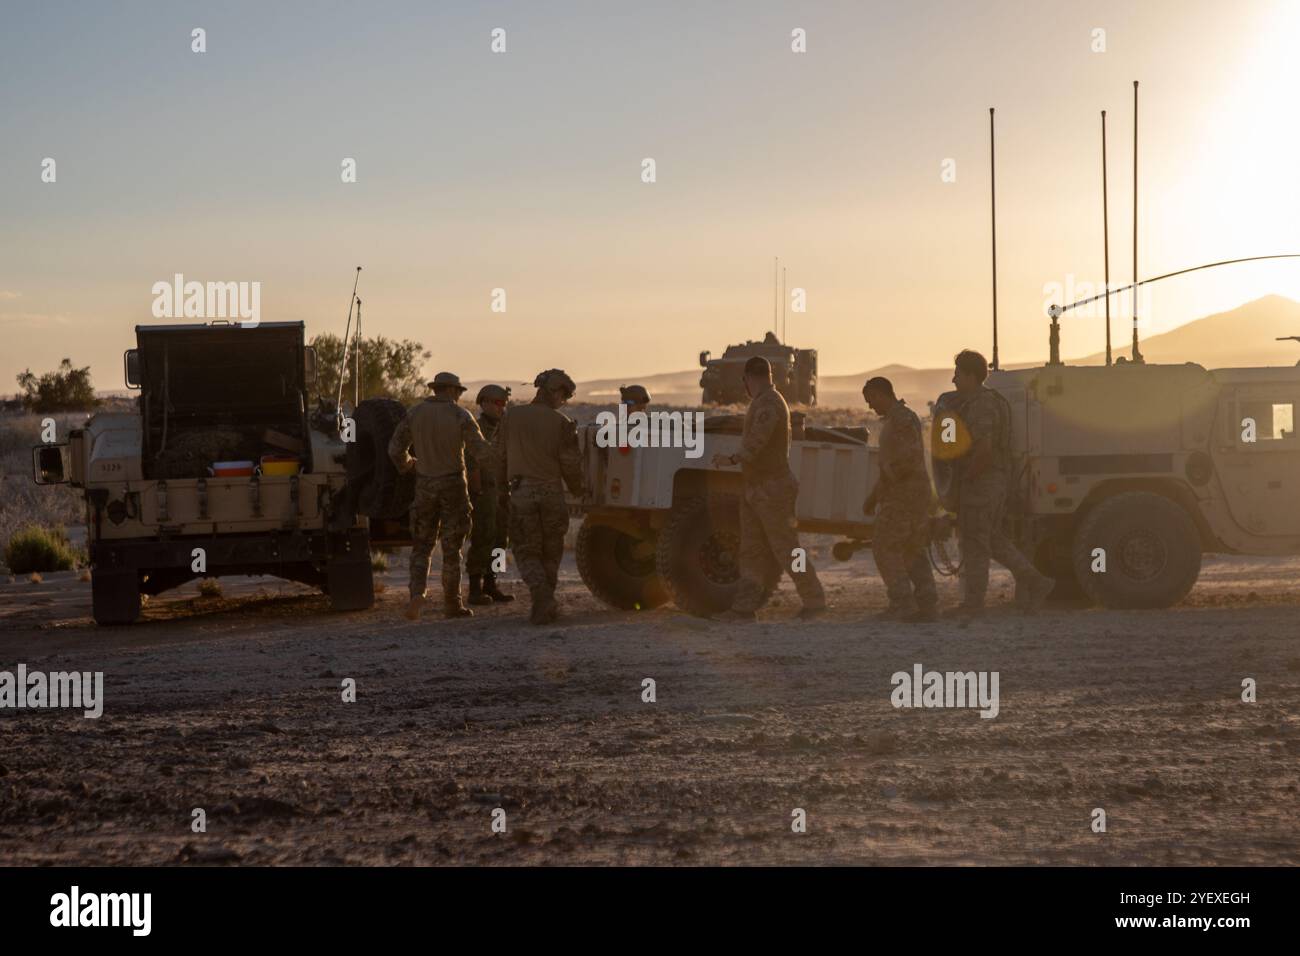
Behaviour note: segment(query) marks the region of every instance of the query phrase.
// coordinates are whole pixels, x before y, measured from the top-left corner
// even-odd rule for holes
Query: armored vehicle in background
[[[771,363],[774,385],[790,404],[812,406],[816,404],[817,390],[817,351],[812,349],[797,349],[779,342],[775,334],[769,331],[762,341],[748,341],[743,344],[728,346],[721,358],[713,359],[707,351],[700,354],[700,364],[704,370],[700,381],[703,404],[742,404],[748,401],[743,380],[743,369],[747,359],[761,355]]]
[[[315,374],[314,351],[305,345],[302,322],[261,322],[254,326],[214,322],[209,324],[137,326],[137,346],[125,355],[127,386],[139,390],[138,413],[97,414],[62,443],[33,448],[35,479],[40,484],[68,482],[84,490],[92,580],[93,616],[101,624],[131,623],[140,615],[142,594],[155,594],[201,576],[268,574],[313,585],[327,593],[335,610],[361,609],[373,605],[369,514],[382,518],[403,510],[390,461],[376,459],[403,407],[383,398],[360,403],[354,414],[355,441],[343,441],[334,416],[308,413],[308,391]]]

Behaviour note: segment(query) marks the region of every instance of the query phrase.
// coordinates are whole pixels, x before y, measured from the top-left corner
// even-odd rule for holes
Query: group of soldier
[[[448,618],[473,615],[461,594],[461,548],[470,536],[466,567],[471,605],[510,602],[514,597],[499,589],[495,575],[508,543],[530,597],[530,622],[545,625],[558,617],[555,589],[570,517],[564,491],[581,496],[584,480],[575,422],[560,411],[576,392],[576,384],[562,369],[539,372],[530,403],[510,405],[510,388],[486,385],[477,394],[478,419],[458,403],[466,389],[454,374],[441,371],[430,384],[433,394],[410,409],[393,434],[387,451],[400,472],[415,472],[408,619],[418,620],[424,605],[430,561],[436,543],[442,547],[443,611]],[[801,619],[819,617],[827,608],[824,590],[810,562],[791,562],[799,547],[795,514],[798,484],[789,466],[791,420],[787,402],[774,385],[769,361],[756,355],[745,364],[744,381],[750,399],[738,453],[713,456],[714,466],[741,466],[743,488],[740,506],[739,586],[732,604],[718,620],[750,622],[765,600],[774,573],[788,572],[801,599]],[[1017,550],[1002,528],[1011,479],[1010,410],[1004,398],[985,385],[989,364],[979,353],[967,350],[955,356],[951,410],[964,424],[966,440],[954,463],[955,479],[943,506],[954,513],[962,550],[962,601],[948,613],[966,620],[983,612],[991,557],[1006,565],[1016,580],[1016,603],[1028,611],[1042,604],[1054,585]],[[879,478],[862,509],[875,515],[872,548],[890,603],[881,616],[910,623],[938,620],[938,596],[928,554],[935,500],[925,461],[923,425],[886,378],[876,376],[863,385],[864,400],[880,418]],[[624,386],[620,396],[631,412],[644,411],[651,398],[642,386]]]

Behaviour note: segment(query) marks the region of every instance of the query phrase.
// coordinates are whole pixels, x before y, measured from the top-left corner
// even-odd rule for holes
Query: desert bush
[[[98,403],[91,381],[89,367],[75,368],[69,358],[64,358],[58,369],[38,376],[28,369],[16,377],[23,394],[24,405],[36,412],[80,410],[94,408]]]
[[[215,598],[222,596],[222,588],[220,582],[215,578],[206,577],[200,580],[198,587],[199,595],[204,598]]]
[[[16,574],[39,572],[71,570],[77,564],[79,556],[69,543],[65,533],[61,528],[48,528],[35,525],[30,525],[13,535],[5,546],[4,555],[6,565]]]

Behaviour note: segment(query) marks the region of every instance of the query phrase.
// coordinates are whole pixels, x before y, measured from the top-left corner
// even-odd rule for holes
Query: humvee
[[[315,377],[315,354],[305,343],[303,322],[262,322],[254,326],[214,322],[209,324],[137,326],[137,347],[124,353],[127,386],[139,391],[136,413],[96,414],[64,442],[33,448],[35,479],[40,484],[67,482],[84,490],[94,618],[100,624],[130,623],[140,615],[141,594],[155,594],[201,576],[269,574],[321,588],[338,611],[371,607],[374,598],[370,555],[371,527],[403,515],[411,493],[384,454],[390,432],[405,411],[399,403],[381,398],[360,402],[355,411],[355,441],[342,441],[334,412],[309,411],[308,390]]]
[[[1158,365],[1123,361],[1108,367],[1069,366],[1057,363],[1035,368],[992,372],[987,383],[1010,403],[1015,464],[1007,521],[1013,538],[1057,584],[1055,598],[1084,598],[1110,608],[1164,608],[1183,600],[1196,582],[1204,553],[1275,555],[1300,553],[1300,441],[1294,416],[1300,401],[1300,367],[1206,369],[1198,364]],[[945,417],[956,416],[953,393],[945,393],[935,404],[931,445],[936,483],[942,496],[950,477],[949,459],[962,453],[961,443],[943,443],[939,433]]]
[[[797,349],[779,342],[774,333],[768,332],[763,340],[728,346],[721,358],[712,360],[708,351],[700,352],[699,361],[704,370],[700,381],[703,404],[740,404],[748,401],[743,380],[743,369],[746,361],[753,356],[763,356],[771,363],[773,383],[790,404],[815,405],[817,394],[817,351],[810,349]]]

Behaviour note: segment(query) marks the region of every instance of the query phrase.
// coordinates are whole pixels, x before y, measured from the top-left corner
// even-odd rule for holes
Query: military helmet
[[[486,402],[493,401],[508,401],[511,395],[511,388],[493,384],[489,384],[483,386],[479,391],[475,399],[475,403],[480,405]]]
[[[442,387],[453,387],[458,389],[462,393],[468,390],[461,383],[458,376],[450,372],[443,371],[436,374],[433,380],[428,383],[428,387],[436,389]]]
[[[566,398],[572,398],[576,390],[576,385],[563,369],[549,369],[538,374],[534,380],[533,385],[541,389],[563,391]]]
[[[620,396],[623,402],[649,404],[652,398],[644,386],[637,384],[629,385],[620,386]]]

